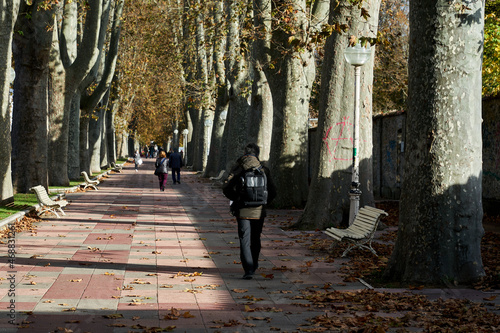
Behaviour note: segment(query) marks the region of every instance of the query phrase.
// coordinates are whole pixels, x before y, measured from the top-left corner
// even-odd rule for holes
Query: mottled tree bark
[[[79,46],[79,52],[72,63],[71,35],[65,40],[65,34],[72,25],[59,22],[59,11],[65,4],[60,2],[47,10],[41,9],[42,1],[38,0],[28,6],[23,2],[22,12],[31,15],[22,15],[17,28],[22,33],[16,34],[16,49],[15,53],[16,69],[19,73],[19,82],[16,86],[14,93],[21,97],[15,99],[14,107],[18,110],[13,131],[14,144],[13,157],[17,159],[15,163],[24,168],[15,167],[14,176],[18,189],[25,191],[31,186],[40,184],[47,185],[47,175],[51,185],[69,185],[67,161],[69,114],[72,97],[83,77],[89,72],[97,57],[97,35],[100,29],[100,18],[102,11],[102,0],[89,0],[88,5],[90,9],[86,16],[83,37]],[[37,148],[35,162],[26,161],[25,147]],[[67,11],[62,21],[74,19]]]
[[[229,91],[229,99],[228,114],[224,131],[224,139],[226,143],[226,161],[225,170],[230,170],[236,159],[240,157],[243,152],[243,148],[248,139],[248,109],[249,75],[246,50],[240,48],[240,23],[246,15],[247,3],[241,0],[227,0],[227,7],[226,7],[228,31],[227,36],[227,55],[225,64],[226,70],[226,75]]]
[[[48,110],[49,88],[49,62],[53,37],[53,32],[47,31],[46,26],[49,21],[55,24],[52,12],[32,10],[32,6],[28,6],[25,2],[21,2],[20,12],[32,12],[30,19],[24,15],[19,16],[14,30],[23,32],[14,35],[13,55],[15,60],[16,78],[14,82],[14,95],[12,131],[12,167],[13,185],[16,192],[28,193],[30,187],[38,185],[48,188]]]
[[[482,182],[481,75],[484,16],[484,2],[478,1],[466,3],[469,8],[461,11],[447,1],[418,1],[410,0],[409,100],[409,106],[407,115],[405,167],[400,206],[400,218],[397,240],[385,276],[392,280],[433,284],[464,283],[476,281],[484,275],[480,249],[483,234],[482,219]]]
[[[316,26],[314,20],[322,16],[312,13],[313,21],[309,19],[305,0],[294,0],[290,1],[274,1],[273,3],[280,13],[277,18],[281,21],[281,25],[277,29],[273,29],[271,51],[273,62],[273,67],[267,74],[270,84],[273,102],[273,128],[270,157],[270,164],[275,182],[278,189],[278,194],[272,205],[279,207],[303,207],[306,203],[308,192],[308,126],[310,97],[315,75],[315,61],[312,48],[307,46],[309,28]],[[314,9],[329,8],[323,5],[324,1]]]
[[[98,105],[100,109],[95,111],[99,118],[97,122],[90,121],[90,130],[97,131],[101,134],[93,133],[88,135],[89,140],[94,140],[80,147],[80,150],[88,148],[91,151],[80,153],[80,156],[87,156],[91,159],[90,164],[90,170],[94,172],[99,172],[101,168],[108,165],[108,146],[107,141],[108,137],[105,135],[107,123],[105,118],[108,111],[107,107],[108,103],[108,96],[115,71],[118,54],[119,39],[121,31],[121,18],[124,4],[124,0],[120,0],[112,4],[106,1],[104,5],[101,26],[108,26],[108,21],[112,22],[110,31],[102,30],[99,39],[99,59],[96,63],[92,71],[83,79],[79,89],[81,96],[81,108],[80,113],[82,117],[88,117]],[[90,162],[80,160],[81,170],[84,171],[86,165]],[[97,85],[90,95],[86,89],[93,84]],[[106,50],[104,46],[105,41],[108,41],[109,48]],[[94,128],[95,124],[99,128]]]
[[[322,72],[317,142],[316,146],[320,148],[317,159],[313,165],[312,176],[308,199],[303,215],[297,224],[298,227],[305,229],[344,225],[348,223],[350,201],[349,194],[352,176],[354,98],[354,68],[344,60],[344,53],[350,35],[375,37],[379,10],[380,0],[363,1],[363,6],[369,11],[370,17],[368,22],[361,18],[359,10],[344,0],[339,6],[331,6],[329,23],[349,23],[349,31],[343,34],[333,33],[327,40],[325,47],[325,55],[322,67]],[[360,126],[360,150],[358,154],[360,161],[359,170],[362,195],[359,206],[374,205],[372,182],[373,175],[372,166],[372,105],[373,55],[372,59],[361,67]]]
[[[273,122],[273,107],[271,90],[269,85],[269,81],[266,74],[266,70],[270,64],[271,33],[272,25],[272,0],[253,0],[254,18],[254,27],[257,33],[256,39],[252,45],[252,71],[253,77],[251,101],[249,112],[249,140],[257,143],[260,148],[260,155],[259,157],[261,161],[268,161],[270,153]]]
[[[204,177],[212,177],[216,176],[221,168],[220,161],[221,160],[223,135],[226,122],[229,101],[224,66],[224,54],[226,47],[225,31],[224,33],[225,23],[223,18],[224,8],[224,0],[219,0],[214,10],[214,18],[215,28],[213,60],[214,65],[213,72],[213,76],[215,76],[215,85],[214,89],[216,93],[215,102],[215,110],[213,124],[212,134],[210,142],[210,152],[204,174]]]
[[[111,92],[111,98],[110,105],[106,113],[106,126],[107,147],[108,155],[108,164],[110,165],[117,160],[117,139],[115,121],[115,115],[119,108],[120,103],[118,97],[118,92],[116,89],[116,85],[112,85]],[[114,75],[113,81],[116,80],[116,75]]]
[[[196,18],[196,55],[197,61],[196,66],[197,68],[195,77],[198,85],[202,87],[198,93],[196,104],[196,111],[191,115],[194,127],[196,141],[194,147],[193,166],[193,170],[200,171],[204,170],[207,162],[208,146],[211,124],[207,127],[207,122],[213,120],[213,112],[209,110],[209,92],[207,88],[208,82],[207,54],[205,42],[205,30],[202,12]],[[197,0],[198,5],[201,0]]]
[[[48,172],[50,185],[69,186],[68,166],[69,128],[71,109],[74,95],[78,90],[80,84],[90,71],[98,57],[98,37],[101,30],[101,21],[103,9],[103,0],[91,0],[89,3],[90,9],[86,17],[82,41],[78,50],[78,54],[71,63],[65,63],[65,55],[73,50],[64,49],[64,44],[57,43],[61,37],[55,37],[49,66],[51,70],[49,83],[51,92],[49,96],[49,140],[48,161],[49,167]],[[64,18],[64,20],[77,20],[76,14]]]
[[[10,85],[13,81],[11,64],[12,60],[12,49],[13,29],[16,21],[20,0],[0,0],[0,29],[0,155],[3,157],[0,160],[0,204],[5,204],[13,201],[13,191],[11,171],[11,137],[10,133],[11,119],[10,110],[11,112],[10,101]]]

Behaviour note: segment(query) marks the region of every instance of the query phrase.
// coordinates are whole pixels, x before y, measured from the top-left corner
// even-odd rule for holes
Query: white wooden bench
[[[355,218],[351,226],[346,229],[340,229],[332,227],[325,230],[325,233],[329,236],[339,241],[347,240],[351,243],[345,251],[343,252],[342,257],[346,257],[347,253],[356,248],[362,248],[370,250],[374,255],[378,256],[371,244],[381,218],[389,215],[384,211],[370,206],[366,206],[361,208]]]
[[[65,215],[64,211],[61,209],[68,204],[68,201],[62,200],[55,201],[50,198],[45,188],[41,185],[37,185],[29,189],[35,193],[39,204],[39,208],[37,211],[38,216],[46,212],[51,212],[55,214],[59,218],[58,210],[62,215]]]
[[[122,172],[122,166],[120,165],[115,164],[115,162],[111,162],[112,171],[114,171],[120,173]]]
[[[95,188],[93,189],[98,190],[96,186],[100,184],[99,180],[91,180],[88,175],[85,171],[82,171],[81,174],[82,174],[84,178],[84,183],[81,185],[85,187],[83,188],[86,189],[88,187]]]

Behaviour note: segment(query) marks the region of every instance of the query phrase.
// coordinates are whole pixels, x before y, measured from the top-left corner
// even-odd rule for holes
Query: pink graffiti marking
[[[335,123],[335,127],[340,127],[338,133],[338,137],[329,137],[332,130],[334,126],[332,126],[327,130],[324,138],[322,139],[326,145],[330,156],[333,158],[328,161],[337,160],[348,161],[352,160],[352,157],[347,159],[343,158],[335,157],[340,140],[349,140],[352,145],[353,139],[350,135],[351,129],[354,125],[352,123],[348,122],[349,118],[348,116],[344,117],[342,122]],[[330,149],[329,140],[335,141],[335,145],[331,148],[333,148],[333,153]]]

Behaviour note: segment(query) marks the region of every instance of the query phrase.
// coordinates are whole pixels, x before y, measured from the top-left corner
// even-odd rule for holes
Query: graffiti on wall
[[[322,139],[326,145],[329,153],[330,158],[330,162],[333,160],[350,161],[352,160],[352,156],[349,158],[342,158],[338,149],[343,146],[341,144],[339,148],[339,144],[346,140],[350,141],[352,147],[353,141],[353,124],[349,120],[350,116],[345,116],[342,121],[337,123],[333,126],[329,127],[326,132],[324,137]]]

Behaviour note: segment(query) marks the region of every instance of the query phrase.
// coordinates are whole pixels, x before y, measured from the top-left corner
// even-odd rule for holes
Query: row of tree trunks
[[[31,19],[27,19],[25,15],[20,15],[15,29],[24,33],[16,34],[14,41],[14,57],[16,65],[16,80],[14,84],[14,101],[12,138],[13,178],[13,186],[17,192],[27,192],[30,187],[38,184],[68,186],[70,179],[79,179],[81,170],[92,172],[86,165],[88,160],[82,162],[78,155],[89,158],[86,152],[80,153],[81,148],[88,146],[87,141],[80,145],[82,137],[88,137],[88,133],[81,133],[80,129],[88,129],[86,121],[80,122],[80,107],[91,109],[100,101],[109,89],[116,61],[121,12],[124,1],[98,0],[91,0],[81,35],[77,34],[78,6],[76,2],[54,5],[51,10],[38,10],[41,1],[35,1],[30,6],[23,2],[21,6],[21,13],[31,12]],[[109,163],[107,144],[102,150],[100,144],[97,150],[100,160],[94,171],[100,171],[100,167]],[[88,98],[82,103],[80,96],[91,83],[98,86],[93,92],[93,99]],[[108,37],[106,31],[110,20],[114,23]],[[105,127],[99,127],[100,137],[104,137]],[[106,40],[110,46],[107,50],[103,47]],[[104,125],[104,111],[99,120]],[[27,154],[34,149],[36,153]],[[52,25],[53,29],[46,29]]]
[[[442,1],[410,5],[411,15],[410,96],[406,149],[409,153],[401,204],[401,226],[396,246],[386,275],[401,281],[420,281],[428,283],[441,283],[447,278],[459,283],[476,280],[484,274],[480,258],[481,220],[481,197],[480,80],[483,4],[477,2],[458,13],[456,7]],[[259,132],[268,133],[260,119],[264,119],[267,110],[273,109],[273,125],[269,160],[279,193],[275,203],[277,207],[299,207],[308,201],[304,213],[297,226],[308,229],[342,225],[347,222],[350,201],[348,195],[352,177],[352,150],[354,87],[354,69],[342,58],[350,36],[376,37],[380,0],[363,1],[362,5],[368,19],[361,19],[362,9],[351,1],[331,1],[329,24],[347,24],[349,28],[345,34],[333,33],[327,40],[322,68],[319,119],[318,153],[314,156],[311,185],[308,196],[307,175],[307,136],[308,106],[314,71],[311,49],[298,51],[293,45],[300,45],[304,26],[309,24],[302,9],[307,7],[305,1],[254,1],[254,27],[264,27],[270,6],[277,11],[276,22],[279,18],[279,6],[285,3],[294,15],[287,23],[295,33],[289,34],[275,27],[263,29],[264,33],[253,45],[252,74],[244,73],[248,59],[238,45],[243,44],[237,31],[236,5],[243,5],[237,1],[227,1],[228,20],[227,73],[230,101],[221,149],[227,152],[226,170],[239,155],[241,146],[249,140],[259,142],[265,152],[268,147]],[[373,58],[362,67],[361,79],[360,160],[361,205],[374,205],[372,187],[372,104]],[[253,83],[250,109],[241,84],[249,76]],[[264,36],[272,31],[270,44]],[[314,3],[314,7],[324,5],[324,1]],[[266,103],[272,103],[272,108],[267,108]],[[267,67],[272,60],[273,68]]]

